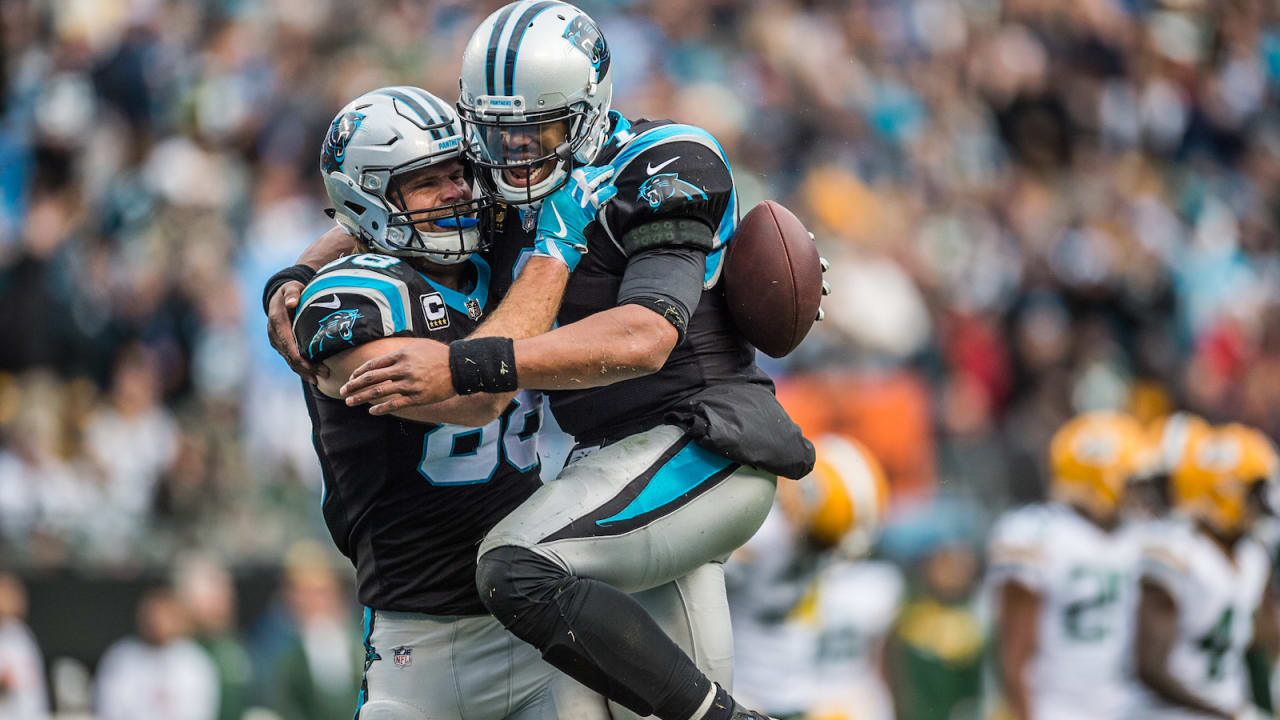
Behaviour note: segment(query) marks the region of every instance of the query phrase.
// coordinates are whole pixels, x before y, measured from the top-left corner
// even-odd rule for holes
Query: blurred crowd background
[[[810,433],[839,432],[859,438],[881,458],[895,495],[881,554],[924,593],[940,556],[947,597],[961,603],[974,581],[983,534],[996,511],[1044,495],[1045,442],[1062,421],[1082,410],[1123,407],[1148,420],[1175,407],[1280,433],[1280,8],[1264,0],[595,0],[580,3],[601,24],[614,56],[615,107],[632,117],[671,118],[710,129],[728,152],[745,206],[774,197],[801,215],[833,263],[825,321],[791,358],[766,362],[786,403]],[[498,2],[387,0],[18,0],[0,5],[0,307],[14,326],[0,346],[0,568],[0,667],[8,629],[28,614],[22,583],[61,602],[29,607],[34,629],[93,623],[95,597],[65,594],[123,584],[137,590],[139,639],[44,658],[63,713],[86,712],[92,681],[108,699],[112,680],[127,688],[134,655],[171,670],[182,698],[220,692],[225,719],[254,704],[288,718],[349,717],[357,639],[345,565],[332,559],[318,509],[319,478],[298,381],[268,346],[259,300],[263,281],[329,226],[316,157],[333,112],[374,86],[410,83],[453,98],[463,41]],[[306,682],[343,691],[336,713],[290,705]],[[197,713],[104,710],[100,717],[207,717]],[[237,586],[260,595],[251,617],[234,597]],[[118,637],[135,631],[121,621],[106,627]],[[0,673],[0,686],[18,685],[13,669]],[[210,688],[206,664],[222,679]]]

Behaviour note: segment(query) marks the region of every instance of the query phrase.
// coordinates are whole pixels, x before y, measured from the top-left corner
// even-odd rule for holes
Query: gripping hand
[[[556,258],[566,264],[572,273],[587,250],[585,228],[597,217],[599,210],[617,194],[617,188],[609,182],[615,170],[612,166],[578,168],[571,175],[567,184],[546,198],[540,208],[536,233],[534,254]]]

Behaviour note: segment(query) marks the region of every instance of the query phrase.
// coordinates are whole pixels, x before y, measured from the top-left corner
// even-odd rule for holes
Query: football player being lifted
[[[776,401],[770,379],[754,364],[754,351],[734,328],[719,284],[727,243],[738,223],[733,177],[721,147],[706,130],[669,121],[630,120],[612,109],[612,58],[596,23],[571,4],[533,0],[506,5],[484,20],[463,51],[459,114],[473,136],[478,175],[507,202],[537,213],[536,253],[560,260],[573,272],[553,331],[531,338],[484,337],[443,344],[420,340],[360,367],[343,390],[348,403],[377,414],[478,393],[546,389],[557,420],[579,443],[562,473],[496,526],[481,543],[477,581],[485,604],[512,633],[539,648],[549,662],[637,714],[672,720],[762,717],[737,705],[728,693],[732,648],[721,561],[754,534],[772,505],[777,476],[802,477],[813,467],[814,449]],[[656,592],[659,599],[629,595]]]
[[[1148,448],[1141,426],[1132,417],[1115,413],[1089,413],[1073,419],[1056,432],[1049,446],[1051,502],[1014,510],[1000,519],[991,534],[989,583],[998,606],[997,627],[998,657],[1008,709],[1018,720],[1065,720],[1069,718],[1129,718],[1131,689],[1127,672],[1136,598],[1136,575],[1139,545],[1130,529],[1120,527],[1120,509],[1127,484],[1143,470]]]
[[[516,640],[488,613],[475,589],[475,548],[487,530],[540,487],[537,437],[542,398],[530,391],[478,395],[377,417],[338,400],[338,388],[356,365],[418,336],[450,340],[470,335],[508,289],[521,248],[513,244],[482,255],[490,231],[479,223],[486,200],[472,197],[472,174],[462,154],[461,129],[450,105],[415,87],[390,87],[363,94],[339,112],[325,140],[321,160],[324,182],[339,224],[356,239],[356,253],[325,265],[302,290],[293,328],[301,355],[328,370],[315,387],[305,384],[317,452],[324,472],[321,510],[334,541],[355,566],[359,600],[365,607],[365,674],[359,720],[608,718],[607,706],[600,696],[557,672],[530,647]],[[562,285],[567,274],[561,262],[532,258],[508,296],[521,302],[522,313],[489,319],[502,332],[532,333],[549,328],[556,304],[542,298],[546,286]]]
[[[1276,645],[1276,609],[1269,554],[1251,533],[1254,523],[1269,510],[1278,467],[1275,449],[1267,438],[1255,430],[1233,423],[1204,433],[1193,439],[1172,477],[1173,504],[1185,519],[1166,523],[1161,533],[1147,533],[1141,560],[1141,588],[1135,653],[1138,679],[1149,695],[1141,716],[1155,718],[1240,718],[1256,716],[1250,698],[1245,654],[1254,643],[1274,656]]]

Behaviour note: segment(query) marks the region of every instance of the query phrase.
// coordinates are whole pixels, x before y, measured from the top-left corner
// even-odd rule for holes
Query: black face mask
[[[573,164],[573,155],[585,140],[584,126],[586,117],[585,111],[561,109],[539,114],[530,114],[518,122],[484,119],[459,104],[459,113],[472,141],[467,153],[479,172],[481,186],[488,192],[502,195],[515,204],[530,204],[547,196],[563,185]],[[533,186],[545,179],[538,176],[542,173],[551,175],[559,164],[565,164],[564,178],[554,186],[534,192]],[[524,188],[524,197],[514,199],[509,195],[511,187]],[[499,176],[508,187],[506,194],[501,191],[497,183]],[[559,124],[564,126],[560,132],[549,131],[547,127]],[[561,142],[553,142],[547,138],[562,138]],[[537,178],[531,183],[526,182],[531,178]]]
[[[465,232],[477,228],[494,203],[493,197],[482,189],[477,197],[453,203],[411,210],[402,210],[407,204],[402,190],[406,183],[397,180],[422,168],[415,167],[410,170],[393,170],[390,175],[386,197],[392,211],[389,215],[384,243],[389,246],[412,254],[429,253],[446,256],[459,256],[468,255],[488,247],[488,234],[481,233],[479,245],[468,248],[465,239]],[[456,234],[457,250],[442,249],[428,246],[417,225],[429,221],[443,232],[452,231]],[[467,185],[474,186],[475,174],[470,163],[463,159],[464,178]],[[400,167],[417,165],[417,160]]]

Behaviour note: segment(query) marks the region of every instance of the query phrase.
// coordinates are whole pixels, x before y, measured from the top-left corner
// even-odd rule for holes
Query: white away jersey
[[[820,572],[816,587],[814,617],[817,639],[813,662],[815,697],[811,707],[812,714],[824,718],[846,718],[850,720],[890,720],[894,717],[892,699],[880,673],[880,658],[884,643],[895,621],[906,588],[901,572],[890,563],[878,561],[839,561]]]
[[[811,586],[819,567],[820,556],[802,547],[787,519],[776,504],[757,533],[731,557],[725,568],[734,644],[734,674],[735,696],[773,715],[786,715],[805,711],[813,697],[814,681],[810,659],[815,645],[813,627],[799,619],[797,612]]]
[[[993,530],[990,542],[990,586],[995,593],[1006,581],[1016,581],[1042,596],[1042,610],[1038,625],[1036,651],[1025,679],[1029,687],[1032,715],[1039,720],[1125,717],[1132,698],[1130,651],[1134,627],[1137,592],[1136,575],[1140,546],[1134,533],[1126,528],[1107,533],[1069,507],[1057,504],[1027,506],[1004,515]]]
[[[1225,712],[1235,712],[1244,706],[1250,694],[1244,655],[1254,636],[1254,615],[1259,607],[1270,572],[1269,556],[1259,541],[1247,536],[1238,541],[1232,557],[1190,522],[1170,521],[1145,534],[1141,563],[1142,578],[1163,588],[1173,597],[1178,613],[1177,635],[1168,658],[1170,672],[1184,687]],[[1144,704],[1152,707],[1150,718],[1200,718],[1202,714],[1161,706],[1153,696]]]

